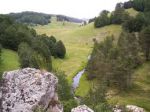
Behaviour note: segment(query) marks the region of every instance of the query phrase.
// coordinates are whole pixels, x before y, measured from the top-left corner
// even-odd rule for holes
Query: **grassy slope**
[[[65,25],[63,25],[63,22],[57,22],[55,17],[52,18],[52,23],[49,24],[44,26],[39,26],[35,27],[36,31],[40,34],[44,34],[45,33],[48,35],[54,35],[58,40],[62,40],[66,46],[67,52],[66,58],[62,60],[61,59],[57,59],[53,60],[53,66],[55,69],[59,69],[65,72],[68,77],[66,77],[70,80],[68,81],[71,82],[74,75],[86,65],[88,55],[90,54],[92,45],[93,45],[92,39],[95,38],[96,38],[99,40],[103,39],[105,36],[114,34],[114,35],[118,36],[119,32],[121,31],[121,27],[117,25],[112,25],[104,27],[100,29],[95,29],[92,23],[85,26],[79,26],[79,24],[65,22]]]
[[[136,70],[135,71],[133,75],[134,77],[134,86],[131,90],[127,92],[123,92],[115,95],[112,95],[112,98],[108,101],[111,103],[128,104],[132,104],[142,107],[148,111],[146,112],[150,112],[150,62],[144,64]]]
[[[138,11],[137,11],[132,8],[128,9],[126,9],[126,12],[128,12],[130,16],[135,17],[138,13]]]
[[[2,65],[0,67],[0,71],[5,72],[3,71],[8,71],[16,69],[20,68],[19,67],[19,65],[17,53],[11,50],[5,49],[3,49],[2,52]]]

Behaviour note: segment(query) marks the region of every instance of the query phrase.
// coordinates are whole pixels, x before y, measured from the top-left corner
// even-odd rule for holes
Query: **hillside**
[[[52,22],[45,25],[41,25],[33,26],[33,27],[37,32],[39,34],[46,34],[49,36],[54,35],[57,39],[58,40],[62,40],[64,43],[67,50],[67,53],[65,59],[54,59],[53,57],[53,68],[62,71],[64,71],[70,84],[72,84],[72,80],[74,76],[86,66],[88,60],[88,56],[89,56],[93,47],[93,40],[95,37],[98,41],[102,41],[106,36],[109,36],[114,35],[116,41],[118,37],[122,30],[121,25],[110,25],[100,28],[94,28],[93,22],[84,26],[81,26],[81,24],[67,21],[56,21],[58,20],[57,16],[52,16],[50,21]],[[149,94],[150,90],[149,85],[150,87],[150,81],[149,83],[150,77],[149,69],[150,63],[148,62],[147,62],[135,70],[133,75],[134,77],[134,86],[130,91],[120,92],[112,89],[107,93],[111,95],[108,99],[108,100],[110,104],[120,104],[124,105],[129,104],[133,104],[142,107],[148,111],[150,111],[150,103],[150,98]],[[3,61],[3,63],[1,67],[0,66],[1,71],[6,71],[15,69],[19,68],[18,57],[16,53],[16,52],[7,49],[3,49],[2,57]],[[81,77],[79,86],[75,92],[75,95],[78,96],[82,97],[86,96],[90,88],[92,82],[88,81],[86,78],[86,74],[85,74]],[[125,10],[132,16],[134,17],[139,13],[133,9],[129,9]]]
[[[18,57],[16,52],[11,50],[5,49],[3,49],[2,52],[2,65],[0,66],[0,70],[1,72],[8,71],[16,69],[20,68],[19,67]]]
[[[95,38],[100,41],[104,39],[107,35],[115,35],[117,38],[121,31],[121,26],[117,25],[111,25],[96,29],[93,27],[93,23],[91,23],[85,26],[80,26],[79,24],[75,24],[68,22],[58,22],[57,23],[56,18],[52,18],[52,23],[48,24],[50,25],[40,26],[34,27],[39,34],[45,33],[49,35],[54,35],[58,39],[63,40],[66,46],[67,50],[67,55],[64,61],[59,59],[54,60],[53,66],[58,69],[60,69],[65,72],[68,77],[67,77],[71,83],[73,76],[78,72],[83,69],[86,65],[88,55],[90,55],[92,45],[93,45],[92,39]],[[148,111],[150,111],[149,99],[150,96],[148,95],[149,91],[149,63],[147,63],[135,70],[134,74],[135,78],[135,85],[133,89],[129,92],[129,91],[121,93],[117,93],[115,92],[109,100],[109,103],[114,104],[118,103],[123,105],[128,104],[133,104],[144,108]],[[85,76],[87,74],[84,74],[81,78],[79,86],[77,89],[75,94],[78,96],[85,96],[90,88],[90,86],[91,82],[87,81],[87,80]],[[138,12],[132,9],[127,9],[129,10],[125,10],[132,16],[137,16]],[[110,95],[111,93],[113,91],[110,91]],[[141,94],[145,93],[144,94],[144,95]]]
[[[81,23],[84,21],[81,19],[75,18],[63,15],[48,14],[35,12],[31,11],[24,11],[26,12],[15,13],[11,13],[7,15],[13,18],[13,19],[20,23],[30,24],[33,25],[31,24],[35,25],[37,24],[42,25],[46,25],[51,22],[50,20],[52,16],[56,16],[58,21],[65,21],[77,23]]]
[[[85,26],[81,26],[78,24],[68,22],[62,23],[64,22],[57,22],[55,17],[54,17],[50,20],[53,21],[49,24],[44,26],[38,26],[34,27],[39,34],[43,34],[44,33],[48,35],[54,35],[59,41],[59,39],[63,41],[66,47],[67,51],[67,55],[65,59],[64,60],[58,59],[54,60],[53,63],[53,67],[61,70],[64,71],[70,80],[71,81],[73,76],[80,70],[84,68],[82,67],[85,67],[85,63],[86,65],[88,55],[90,55],[91,49],[93,44],[92,39],[94,38],[98,38],[96,39],[101,40],[108,35],[112,35],[113,34],[117,36],[118,36],[121,31],[121,27],[117,25],[112,25],[104,27],[99,29],[95,29],[92,23]]]
[[[150,63],[148,63],[150,62],[146,63],[141,66],[135,70],[134,75],[133,73],[134,79],[133,78],[134,82],[135,80],[133,88],[130,90],[126,92],[120,92],[122,93],[118,92],[120,93],[114,92],[114,94],[111,90],[112,95],[110,99],[109,100],[109,101],[111,104],[116,103],[122,104],[123,105],[128,104],[132,104],[142,107],[148,111],[146,112],[149,112],[150,110],[150,93],[149,95],[150,89]]]

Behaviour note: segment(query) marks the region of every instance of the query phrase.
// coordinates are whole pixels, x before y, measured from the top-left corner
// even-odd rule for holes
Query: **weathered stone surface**
[[[63,110],[61,104],[59,103],[56,91],[56,88],[58,81],[57,77],[50,73],[45,71],[41,71],[37,69],[31,68],[26,68],[24,69],[7,72],[6,71],[3,75],[3,79],[1,89],[0,95],[1,93],[0,104],[1,104],[0,108],[0,112],[33,112],[34,109],[40,106],[41,107],[45,110],[49,112],[62,112]]]
[[[72,109],[71,112],[94,112],[94,111],[85,105],[81,105],[77,107]]]
[[[113,108],[113,112],[124,112],[124,110],[128,110],[126,111],[133,112],[144,112],[146,111],[142,108],[134,105],[127,105],[123,108],[125,109],[123,109],[121,106],[117,105]]]
[[[134,105],[127,105],[126,107],[128,111],[133,112],[144,112],[146,111],[142,108]]]

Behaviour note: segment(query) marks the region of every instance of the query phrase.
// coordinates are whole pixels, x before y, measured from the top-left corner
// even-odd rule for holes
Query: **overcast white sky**
[[[111,11],[115,8],[116,3],[120,2],[129,1],[127,0],[0,0],[0,13],[3,14],[9,13],[12,12],[30,11],[42,12],[50,14],[61,14],[74,17],[81,18],[91,18],[97,16],[101,10],[102,11],[104,9]]]

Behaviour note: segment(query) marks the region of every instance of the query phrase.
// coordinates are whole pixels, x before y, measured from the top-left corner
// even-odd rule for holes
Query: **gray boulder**
[[[63,108],[58,99],[57,92],[56,94],[56,89],[58,81],[57,77],[55,76],[51,73],[45,71],[41,71],[37,69],[31,68],[27,68],[23,69],[13,71],[3,73],[3,78],[0,90],[0,112],[32,112],[36,109],[40,107],[43,110],[49,112],[62,112],[63,110]]]
[[[71,112],[94,112],[94,111],[85,105],[81,105],[77,107],[72,109]]]
[[[142,108],[134,105],[127,105],[126,107],[128,111],[133,112],[144,112],[146,111]]]

